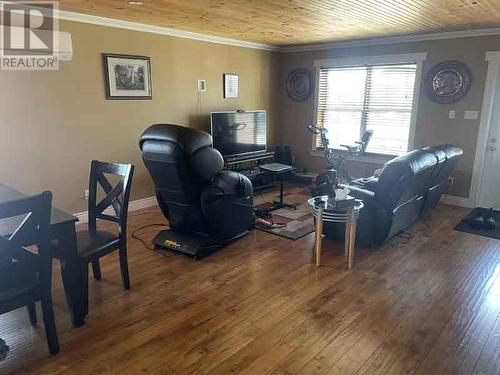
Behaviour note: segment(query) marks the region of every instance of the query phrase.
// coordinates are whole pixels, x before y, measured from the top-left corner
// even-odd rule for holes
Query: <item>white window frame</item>
[[[418,108],[419,104],[420,90],[422,83],[422,73],[423,65],[427,58],[427,52],[422,52],[418,53],[398,54],[375,56],[362,56],[343,58],[335,58],[314,60],[314,66],[316,71],[315,75],[316,79],[314,103],[314,117],[311,123],[315,125],[318,113],[318,100],[319,90],[320,68],[330,68],[353,67],[369,65],[413,64],[417,64],[415,80],[409,133],[408,146],[407,151],[411,151],[414,146],[414,142]],[[316,149],[316,135],[312,134],[312,150],[311,154],[314,156],[324,155]],[[371,155],[378,156],[377,162],[383,160],[385,156],[389,156],[394,157],[394,155],[376,154]]]

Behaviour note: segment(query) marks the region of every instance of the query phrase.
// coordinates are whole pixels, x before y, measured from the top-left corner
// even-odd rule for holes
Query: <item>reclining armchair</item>
[[[145,165],[153,179],[157,198],[160,208],[169,222],[170,230],[161,232],[153,242],[158,245],[199,257],[245,235],[253,227],[255,220],[253,209],[253,192],[251,182],[243,175],[235,172],[223,170],[224,162],[220,153],[212,147],[212,138],[208,133],[191,128],[170,124],[156,124],[146,129],[140,138],[139,143]]]

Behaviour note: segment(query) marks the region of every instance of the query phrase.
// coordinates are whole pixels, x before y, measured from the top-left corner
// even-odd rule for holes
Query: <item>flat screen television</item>
[[[266,151],[266,111],[260,110],[254,111],[237,111],[211,112],[211,132],[213,139],[213,146],[225,157],[237,156],[247,154],[257,153]]]

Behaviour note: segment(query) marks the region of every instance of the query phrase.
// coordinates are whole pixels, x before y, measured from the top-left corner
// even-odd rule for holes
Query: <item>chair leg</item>
[[[95,280],[101,280],[101,272],[99,260],[98,259],[94,261],[92,261],[92,265],[93,275]]]
[[[32,325],[35,325],[37,322],[36,308],[35,303],[31,303],[33,304],[27,305],[27,309],[29,314],[29,318]]]
[[[50,354],[57,354],[59,351],[59,345],[56,326],[54,316],[52,299],[49,295],[48,297],[44,297],[41,301],[44,323],[47,341]]]
[[[123,287],[126,290],[130,289],[130,284],[128,267],[126,242],[125,241],[121,241],[119,249],[119,256],[121,272]]]
[[[88,283],[88,263],[84,261],[83,260],[80,266],[81,268],[81,280],[82,292],[84,300],[84,310],[86,316],[88,313],[89,300]]]

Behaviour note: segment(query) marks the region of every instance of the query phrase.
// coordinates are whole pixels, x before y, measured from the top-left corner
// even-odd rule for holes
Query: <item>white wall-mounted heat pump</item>
[[[42,40],[45,39],[42,34],[46,34],[48,38],[53,38],[55,41],[55,45],[53,51],[54,55],[61,61],[71,61],[73,54],[72,41],[71,34],[67,32],[44,30],[37,30],[37,36],[32,37],[31,31],[21,27],[13,26],[7,27],[2,27],[2,34],[0,40],[0,50],[12,52],[21,52],[25,53],[30,51],[30,49],[26,48],[25,38],[29,36],[31,49],[37,49],[44,50],[46,47]],[[10,42],[8,46],[4,46],[4,33],[8,32],[10,36]],[[34,52],[32,53],[35,55],[38,53]],[[53,33],[57,33],[54,36]]]

